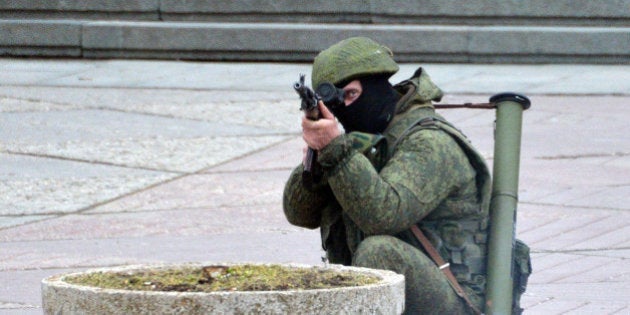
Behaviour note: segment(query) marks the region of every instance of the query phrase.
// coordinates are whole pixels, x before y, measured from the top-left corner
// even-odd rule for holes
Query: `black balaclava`
[[[331,109],[333,113],[338,119],[347,133],[354,131],[366,132],[376,134],[384,131],[394,115],[395,107],[399,97],[397,93],[389,82],[387,76],[379,75],[360,78],[359,80],[362,86],[362,94],[354,102],[347,106],[342,106]]]

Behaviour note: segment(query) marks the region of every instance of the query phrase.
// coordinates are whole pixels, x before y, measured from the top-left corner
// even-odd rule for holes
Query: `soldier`
[[[288,221],[295,225],[312,229],[320,228],[323,247],[331,263],[390,270],[406,275],[406,314],[468,314],[483,310],[486,273],[486,247],[490,186],[489,173],[484,161],[461,133],[435,111],[432,102],[441,100],[442,92],[420,67],[410,79],[392,86],[388,79],[399,70],[389,49],[368,38],[356,37],[344,40],[323,51],[315,58],[312,70],[312,87],[328,82],[343,90],[343,104],[329,108],[320,101],[321,120],[314,121],[304,118],[302,122],[303,137],[308,147],[318,150],[317,161],[323,169],[323,176],[314,186],[306,187],[301,180],[304,165],[299,165],[290,176],[284,190],[283,208]],[[446,263],[439,265],[414,231],[413,226],[418,226],[430,245]],[[345,133],[340,132],[336,119],[343,126]],[[459,285],[465,293],[455,292]],[[448,274],[454,275],[455,280],[449,281]]]

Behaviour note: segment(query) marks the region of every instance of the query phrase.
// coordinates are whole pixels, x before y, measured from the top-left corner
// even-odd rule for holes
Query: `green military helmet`
[[[344,40],[319,53],[314,60],[312,71],[312,86],[315,88],[324,82],[329,82],[340,87],[341,84],[345,84],[358,77],[366,75],[377,74],[384,74],[391,76],[399,70],[399,67],[392,57],[393,55],[390,49],[366,37],[352,37]]]

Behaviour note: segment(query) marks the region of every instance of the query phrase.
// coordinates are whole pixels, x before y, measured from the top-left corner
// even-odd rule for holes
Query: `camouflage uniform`
[[[317,186],[307,190],[302,183],[302,164],[294,170],[285,187],[283,202],[284,211],[289,223],[308,228],[320,228],[323,246],[331,263],[393,270],[406,276],[406,313],[464,314],[471,311],[463,300],[457,296],[444,275],[424,252],[410,230],[411,225],[418,224],[439,251],[443,258],[451,263],[451,269],[478,308],[483,310],[485,281],[485,265],[489,188],[489,173],[483,161],[460,133],[435,112],[431,102],[441,99],[442,93],[430,80],[420,68],[413,77],[394,86],[401,98],[396,107],[396,115],[382,135],[353,132],[339,136],[319,152],[318,161],[324,169],[324,176]],[[409,128],[417,121],[430,116],[431,125]]]

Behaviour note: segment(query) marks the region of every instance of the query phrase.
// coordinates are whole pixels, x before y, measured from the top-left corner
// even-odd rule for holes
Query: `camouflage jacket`
[[[442,94],[420,67],[411,79],[399,83],[395,87],[402,96],[397,105],[396,115],[382,136],[355,132],[337,137],[326,147],[319,152],[318,161],[324,169],[324,177],[317,186],[308,191],[302,184],[301,177],[303,166],[298,166],[292,173],[285,187],[283,202],[284,211],[289,223],[308,228],[320,228],[323,246],[331,262],[349,265],[354,251],[362,239],[371,235],[393,235],[419,248],[419,244],[409,229],[413,224],[419,224],[446,260],[451,262],[452,270],[463,285],[474,285],[476,293],[483,289],[485,277],[479,278],[479,274],[485,274],[486,233],[490,188],[489,174],[484,162],[461,133],[436,114],[431,102],[440,100]],[[416,127],[417,121],[431,116],[434,123]],[[458,269],[457,262],[463,267]]]

